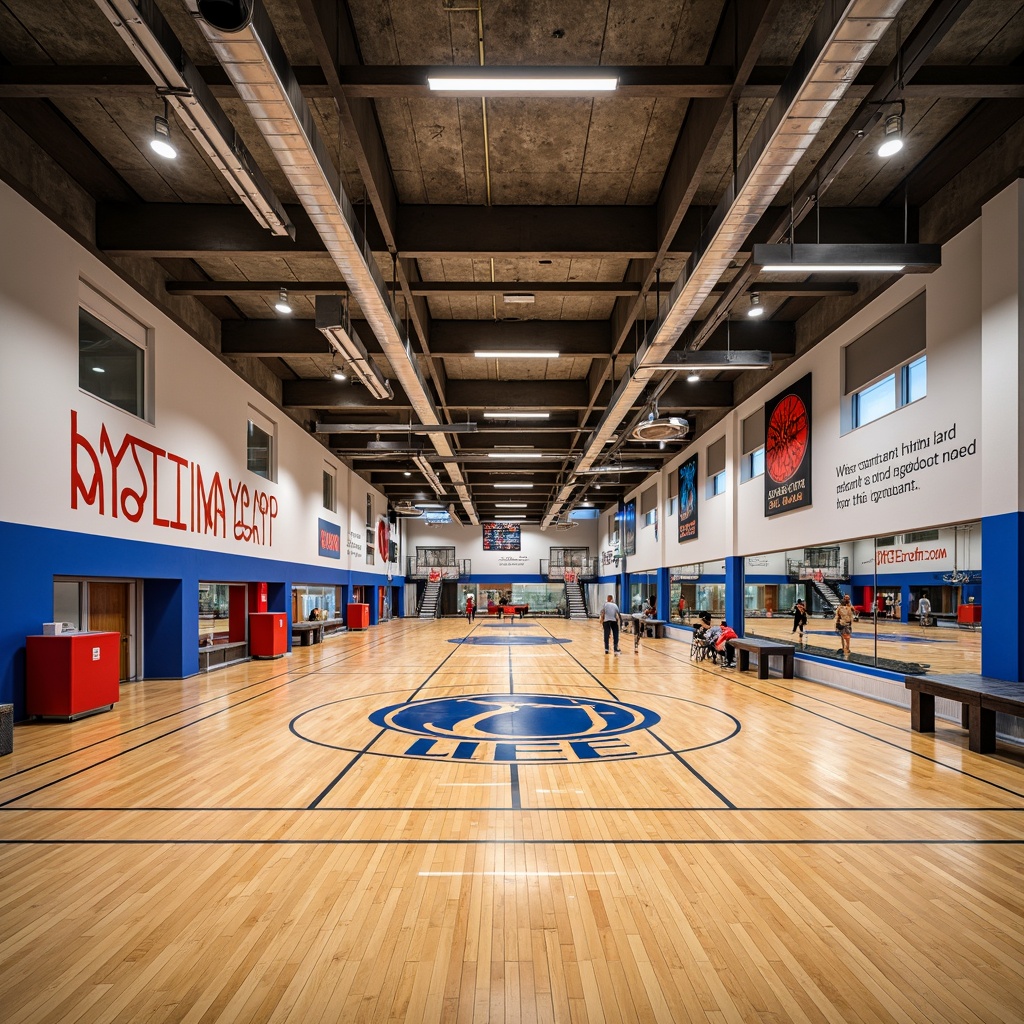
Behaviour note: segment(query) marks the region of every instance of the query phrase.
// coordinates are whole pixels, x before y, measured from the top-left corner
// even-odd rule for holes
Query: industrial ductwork
[[[386,286],[360,228],[337,171],[319,135],[298,84],[262,4],[245,0],[189,0],[191,8],[199,14],[198,24],[271,149],[348,285],[349,291],[378,340],[392,370],[422,425],[441,425],[440,417],[417,365],[412,346],[389,299]],[[456,462],[445,462],[453,486],[472,524],[478,523],[466,482]],[[456,454],[443,432],[429,435],[439,455],[449,460]]]
[[[651,327],[625,378],[614,392],[603,417],[591,435],[573,471],[586,472],[602,455],[605,445],[631,411],[653,375],[664,372],[652,364],[663,363],[714,287],[722,278],[736,254],[777,195],[904,5],[904,0],[827,0],[790,72],[698,244],[669,294],[667,309]],[[541,522],[544,528],[553,523],[575,486],[570,482],[563,487]]]

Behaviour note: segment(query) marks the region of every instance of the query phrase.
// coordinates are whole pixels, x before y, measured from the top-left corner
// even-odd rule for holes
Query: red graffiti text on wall
[[[233,540],[270,547],[273,542],[273,524],[278,515],[277,496],[214,472],[205,474],[199,464],[128,433],[115,444],[105,424],[101,426],[98,440],[94,442],[78,431],[77,411],[71,411],[71,508],[78,509],[79,505],[95,507],[100,515],[187,532],[228,538],[229,520]]]

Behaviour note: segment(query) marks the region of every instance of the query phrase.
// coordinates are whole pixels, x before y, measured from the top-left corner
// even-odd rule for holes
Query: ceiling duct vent
[[[644,421],[637,425],[632,431],[631,436],[635,440],[647,442],[658,442],[682,439],[688,434],[689,424],[685,418],[672,416],[660,418],[656,407]]]
[[[567,517],[562,517],[554,523],[554,529],[560,531],[566,531],[574,529],[579,525],[578,522]]]
[[[410,502],[400,502],[393,505],[393,510],[396,515],[403,517],[419,517],[423,515],[423,510],[417,507]]]

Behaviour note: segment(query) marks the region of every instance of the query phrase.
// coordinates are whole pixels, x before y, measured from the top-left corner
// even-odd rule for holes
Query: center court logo
[[[370,721],[385,730],[414,737],[399,756],[467,761],[508,763],[548,761],[579,761],[619,759],[640,756],[645,743],[636,744],[632,735],[651,728],[661,720],[658,714],[636,705],[582,697],[516,693],[449,697],[395,704],[370,713]]]

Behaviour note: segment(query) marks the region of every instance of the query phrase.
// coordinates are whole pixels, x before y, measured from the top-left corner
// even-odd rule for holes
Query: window
[[[249,407],[249,417],[247,421],[247,468],[252,472],[268,480],[274,480],[274,444],[275,424],[252,407]]]
[[[853,427],[862,426],[926,396],[927,356],[921,356],[897,369],[880,380],[858,391],[853,394]]]
[[[80,288],[81,304],[79,311],[79,388],[93,396],[141,419],[147,417],[146,386],[146,365],[148,333],[145,327],[101,295],[83,283]]]
[[[844,432],[865,425],[926,396],[926,300],[923,291],[843,349],[844,394],[850,399],[844,406],[843,419]]]
[[[323,469],[323,507],[328,510],[332,511],[336,511],[336,471],[332,467],[328,466]]]
[[[764,447],[765,437],[764,410],[762,406],[752,415],[743,419],[741,426],[741,437],[743,458],[741,462],[741,484],[764,474]]]
[[[881,380],[854,394],[853,422],[855,427],[863,426],[895,410],[896,406],[895,375],[891,374]]]
[[[933,530],[920,531],[905,534],[903,539],[905,544],[918,543],[937,541],[939,538],[939,531],[935,529]]]
[[[711,444],[707,449],[706,457],[707,477],[706,494],[709,498],[725,492],[726,478],[726,440],[723,436]]]
[[[640,499],[640,511],[643,518],[644,527],[656,524],[657,520],[657,485],[655,484],[642,492]]]

